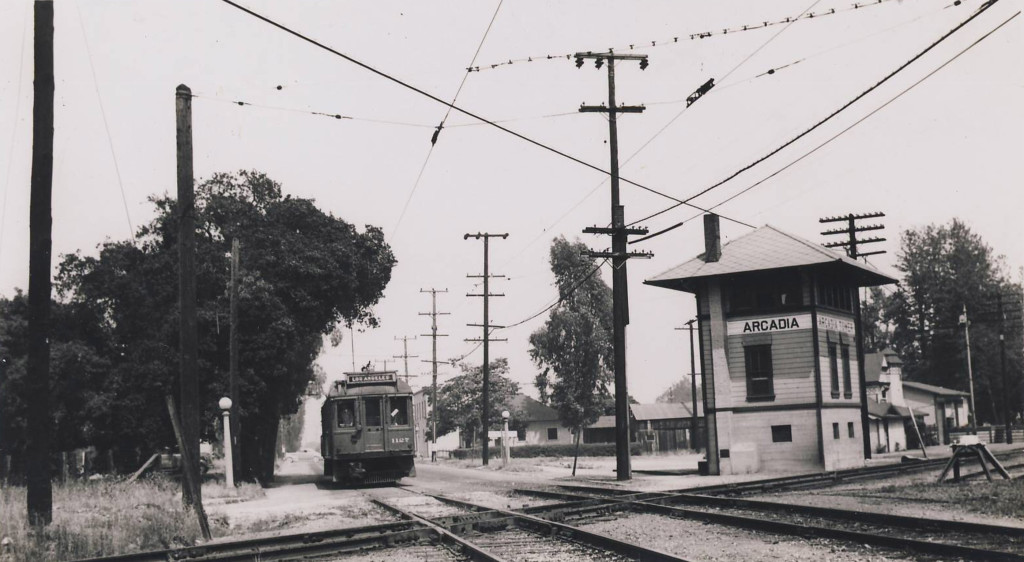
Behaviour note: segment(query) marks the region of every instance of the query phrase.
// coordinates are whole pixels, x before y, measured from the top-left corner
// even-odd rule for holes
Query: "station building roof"
[[[970,395],[966,392],[960,391],[923,383],[911,381],[903,381],[904,389],[916,390],[944,397],[965,397]]]
[[[720,260],[706,263],[703,253],[645,281],[645,284],[696,293],[697,280],[749,272],[809,266],[819,266],[833,269],[848,276],[860,286],[874,286],[896,282],[896,280],[882,273],[872,266],[851,259],[843,253],[826,248],[820,245],[780,230],[770,225],[766,225],[722,245]]]
[[[557,411],[550,407],[524,394],[518,394],[511,400],[511,406],[522,414],[521,420],[527,422],[550,421],[558,421],[559,417]]]

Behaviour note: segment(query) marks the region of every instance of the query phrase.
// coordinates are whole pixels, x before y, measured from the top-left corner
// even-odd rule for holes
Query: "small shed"
[[[573,444],[573,437],[571,431],[562,425],[556,410],[524,394],[518,394],[513,398],[511,406],[516,411],[517,421],[521,423],[516,435],[518,444],[528,444],[532,445],[547,444]]]

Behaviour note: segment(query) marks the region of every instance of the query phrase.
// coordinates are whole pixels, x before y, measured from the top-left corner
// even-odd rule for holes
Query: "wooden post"
[[[182,440],[180,445],[189,450],[181,450],[183,460],[192,459],[183,465],[183,470],[198,480],[199,470],[198,462],[199,452],[200,408],[198,397],[198,360],[195,259],[195,217],[191,109],[191,91],[186,85],[178,85],[176,93],[177,189],[179,271],[179,303],[180,381]],[[183,487],[183,502],[187,505],[194,502],[201,503],[200,496],[192,497],[188,488]]]
[[[207,541],[212,538],[207,518],[202,503],[197,475],[186,469],[196,460],[191,457],[190,449],[185,446],[182,428],[179,422],[173,396],[167,394],[165,398],[169,414],[182,459],[183,486],[191,491],[191,495],[195,500],[192,504],[197,516],[202,535]]]
[[[37,0],[34,5],[34,92],[30,211],[30,252],[29,261],[27,389],[28,404],[27,425],[28,434],[27,461],[27,507],[29,523],[33,525],[48,525],[52,520],[52,490],[50,462],[52,423],[50,415],[49,361],[50,357],[49,334],[51,284],[53,140],[54,132],[54,6],[52,0]]]

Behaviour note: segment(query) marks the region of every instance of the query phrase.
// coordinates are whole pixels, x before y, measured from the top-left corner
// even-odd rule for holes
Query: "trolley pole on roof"
[[[504,339],[490,339],[490,329],[504,327],[490,324],[489,315],[489,298],[496,296],[503,297],[505,294],[490,294],[489,289],[489,281],[490,277],[501,278],[505,275],[490,275],[489,270],[489,239],[493,237],[507,238],[508,234],[477,233],[477,234],[464,234],[464,240],[471,238],[483,239],[484,247],[484,264],[483,275],[466,275],[470,278],[483,278],[483,292],[479,294],[467,294],[469,297],[483,297],[483,324],[467,324],[470,326],[482,328],[482,339],[471,338],[465,341],[479,341],[483,343],[482,390],[482,408],[481,412],[482,436],[482,465],[488,465],[489,445],[488,441],[489,423],[489,409],[490,405],[489,396],[489,342],[494,341],[508,341]]]
[[[437,316],[451,314],[446,312],[438,312],[437,309],[436,299],[437,293],[448,293],[447,289],[440,290],[432,288],[428,290],[420,289],[421,293],[431,292],[432,304],[432,310],[428,313],[419,313],[419,315],[430,315],[432,321],[430,338],[432,338],[432,360],[422,360],[432,364],[431,402],[430,407],[431,437],[431,442],[436,445],[437,438],[436,417],[437,391],[437,378],[438,374],[437,369],[437,337],[447,337],[447,334],[437,334]],[[433,455],[431,460],[434,460]]]
[[[584,233],[607,234],[612,235],[612,252],[587,252],[592,257],[611,259],[613,267],[612,281],[613,297],[613,318],[614,332],[613,343],[615,392],[617,480],[631,480],[629,414],[626,368],[626,338],[625,329],[629,322],[626,260],[632,257],[651,258],[652,254],[644,252],[627,252],[627,237],[631,234],[647,234],[646,228],[629,228],[625,227],[624,208],[620,203],[617,134],[617,113],[640,113],[646,109],[642,106],[616,106],[614,64],[619,60],[639,60],[641,71],[648,66],[647,55],[619,55],[609,51],[604,53],[577,53],[575,57],[577,68],[582,67],[585,59],[594,59],[599,70],[607,60],[608,74],[608,107],[581,105],[580,112],[599,112],[608,114],[609,129],[611,198],[611,228],[594,227],[585,229]]]

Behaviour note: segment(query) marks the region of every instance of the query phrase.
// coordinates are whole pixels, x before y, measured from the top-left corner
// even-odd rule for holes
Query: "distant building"
[[[416,434],[416,456],[423,459],[430,459],[430,444],[428,438],[430,429],[429,416],[429,399],[431,388],[426,387],[415,392],[413,398],[413,411]],[[447,434],[438,436],[435,451],[450,451],[461,447],[460,432],[456,430]]]
[[[950,444],[950,432],[958,428],[969,426],[967,401],[969,393],[913,381],[903,381],[903,391],[906,404],[912,408],[917,415],[922,413],[925,417],[925,423],[935,427],[939,442],[943,444]]]
[[[644,443],[649,452],[664,452],[690,449],[691,445],[693,417],[689,404],[673,403],[657,403],[653,404],[630,404],[630,441]],[[584,429],[583,443],[615,443],[615,415],[602,416],[593,424]],[[703,411],[698,402],[698,431],[703,429]],[[702,438],[698,437],[698,448],[703,446]]]
[[[511,405],[517,414],[517,421],[520,426],[516,436],[516,444],[538,445],[543,444],[572,444],[574,440],[571,431],[561,424],[557,411],[524,394],[518,394],[513,399]]]
[[[695,294],[697,303],[701,367],[707,441],[707,473],[716,475],[755,472],[764,467],[774,470],[840,469],[861,466],[871,453],[863,361],[858,288],[892,283],[896,280],[845,255],[766,225],[721,245],[717,215],[705,214],[705,252],[644,282],[649,285]]]

